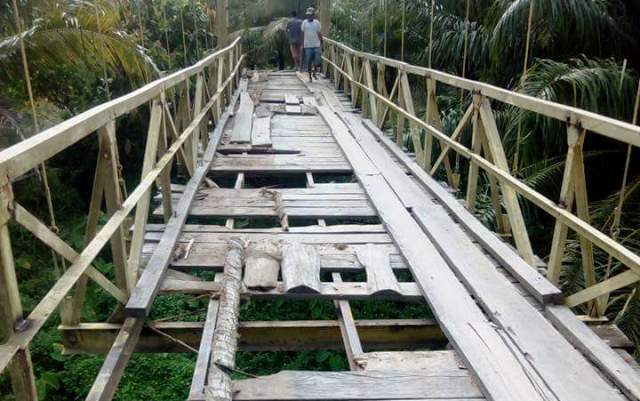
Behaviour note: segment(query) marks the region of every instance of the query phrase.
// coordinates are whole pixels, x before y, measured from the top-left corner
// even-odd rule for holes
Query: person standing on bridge
[[[315,10],[312,8],[308,8],[306,12],[306,20],[301,24],[301,29],[304,35],[304,69],[308,70],[310,82],[316,77],[316,68],[319,68],[321,61],[321,56],[323,41],[320,22],[315,17]]]
[[[290,46],[291,53],[296,69],[302,71],[302,47],[303,41],[301,28],[302,20],[297,17],[297,13],[294,9],[290,15],[291,17],[288,22],[286,28],[287,35]]]

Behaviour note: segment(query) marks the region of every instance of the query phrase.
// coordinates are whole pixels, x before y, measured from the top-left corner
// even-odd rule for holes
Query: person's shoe
[[[317,75],[315,71],[314,71],[312,75],[314,79],[318,80],[317,79]]]
[[[309,70],[309,81],[312,82],[313,82],[313,76],[311,72]]]

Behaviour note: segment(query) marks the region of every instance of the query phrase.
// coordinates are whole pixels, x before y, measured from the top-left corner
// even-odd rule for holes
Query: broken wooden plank
[[[315,248],[311,246],[297,243],[284,245],[282,253],[282,276],[286,292],[299,293],[320,293],[320,258]]]
[[[238,109],[233,118],[233,128],[231,136],[231,142],[236,143],[250,143],[251,141],[252,126],[253,122],[254,104],[250,96],[244,89],[240,95],[240,100]]]
[[[271,117],[263,117],[261,118],[257,118],[254,120],[251,137],[251,145],[255,147],[272,147],[271,132]]]
[[[268,240],[249,243],[246,254],[244,281],[245,286],[249,289],[262,290],[269,290],[277,287],[280,268],[280,261],[282,258],[280,246],[277,242]]]
[[[238,91],[227,109],[219,121],[213,133],[203,157],[183,192],[183,195],[173,215],[165,227],[156,250],[149,261],[126,305],[125,312],[128,316],[139,317],[147,316],[158,292],[172,257],[174,249],[187,218],[189,210],[198,190],[210,168],[216,152],[217,147],[222,137],[223,129],[238,98]],[[241,86],[246,88],[246,79]]]
[[[388,251],[372,244],[368,244],[364,246],[359,246],[355,248],[358,261],[365,267],[368,284],[375,294],[394,293],[399,293],[399,288],[397,279],[391,267],[390,259],[390,255]]]

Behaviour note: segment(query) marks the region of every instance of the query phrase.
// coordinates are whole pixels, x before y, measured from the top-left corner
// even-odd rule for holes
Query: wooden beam
[[[19,349],[8,341],[15,335],[16,328],[25,323],[23,319],[23,312],[15,269],[10,235],[7,223],[9,219],[9,208],[1,207],[0,212],[0,238],[0,342],[8,342],[0,347],[0,374],[8,367],[13,393],[17,401],[37,401],[37,392],[34,373],[29,348]],[[1,196],[8,201],[12,198],[11,186],[6,182],[0,188]]]
[[[338,317],[338,322],[340,326],[340,331],[343,339],[344,347],[351,370],[360,370],[361,368],[358,362],[359,357],[363,354],[363,350],[351,309],[348,301],[339,300],[334,302],[334,303]],[[337,283],[342,282],[340,273],[332,273],[332,280]]]
[[[99,146],[99,154],[105,159],[104,170],[105,181],[104,188],[105,202],[108,216],[111,217],[122,208],[123,198],[120,183],[119,164],[116,134],[116,129],[115,120],[98,130]],[[127,267],[127,248],[125,242],[124,228],[120,224],[111,238],[111,248],[116,284],[119,288],[127,294],[129,294],[135,283],[130,281],[126,271]]]
[[[144,319],[126,318],[124,323],[109,352],[85,400],[86,401],[110,401],[114,396],[129,360],[133,353],[144,323]]]
[[[335,320],[307,320],[305,321],[252,321],[240,322],[239,331],[239,348],[244,351],[294,351],[331,349],[329,350],[344,350],[339,323]],[[368,350],[410,350],[442,346],[448,341],[434,319],[380,319],[378,320],[354,320],[363,347]],[[74,326],[59,326],[63,336],[65,354],[106,354],[121,328],[121,324],[113,323],[82,323]],[[193,347],[198,347],[203,336],[204,322],[158,322],[153,325],[159,330]],[[148,328],[144,328],[135,352],[158,353],[179,353],[187,351],[184,347]]]
[[[61,239],[43,223],[25,209],[20,204],[15,203],[15,220],[37,238],[71,263],[75,262],[79,255],[74,249]],[[93,279],[97,284],[121,303],[124,304],[128,301],[126,293],[116,286],[99,271],[93,266],[89,266],[85,273],[86,276]]]
[[[197,168],[186,187],[173,215],[167,224],[163,233],[159,244],[139,280],[136,288],[132,293],[125,309],[127,315],[133,317],[142,317],[147,316],[155,299],[173,254],[173,250],[187,218],[194,197],[209,170],[223,133],[224,127],[239,96],[239,92],[234,98],[211,136],[208,147],[203,157],[202,162]],[[199,114],[200,118],[195,120],[190,126],[194,129],[199,125],[200,121],[208,111],[212,104],[211,100]]]

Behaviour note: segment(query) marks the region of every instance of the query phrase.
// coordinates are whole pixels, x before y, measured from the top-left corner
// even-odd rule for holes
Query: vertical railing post
[[[559,205],[570,212],[575,201],[577,216],[588,223],[590,219],[588,207],[588,200],[584,167],[583,148],[586,131],[574,123],[569,123],[567,129],[567,135],[568,149],[560,194]],[[567,226],[557,220],[555,225],[551,251],[549,258],[547,276],[550,281],[555,284],[559,283],[562,267],[568,230]],[[579,237],[581,252],[581,258],[586,288],[596,284],[593,253],[593,246],[590,241],[582,236]],[[589,309],[592,314],[603,308],[593,308],[594,303],[590,302]]]
[[[11,218],[13,199],[12,185],[4,174],[0,178],[0,344],[12,335],[15,331],[19,331],[20,327],[23,322],[23,312],[17,280],[8,224]],[[37,395],[34,375],[29,349],[24,349],[17,352],[8,368],[14,395],[17,401],[37,401]]]
[[[136,208],[134,224],[134,229],[131,241],[130,250],[127,268],[128,282],[137,282],[144,239],[148,217],[152,190],[149,188],[137,204]],[[146,176],[156,163],[162,122],[163,110],[161,102],[157,99],[152,102],[151,113],[141,176],[141,181]]]
[[[104,173],[106,178],[104,189],[105,200],[107,213],[109,217],[121,208],[123,200],[122,194],[119,183],[120,178],[119,173],[119,164],[117,152],[116,126],[114,120],[98,130],[98,134],[101,156],[107,161],[104,165],[105,169]],[[116,283],[121,290],[128,294],[135,288],[136,282],[127,271],[127,250],[125,242],[125,232],[121,225],[111,238],[111,246]]]

